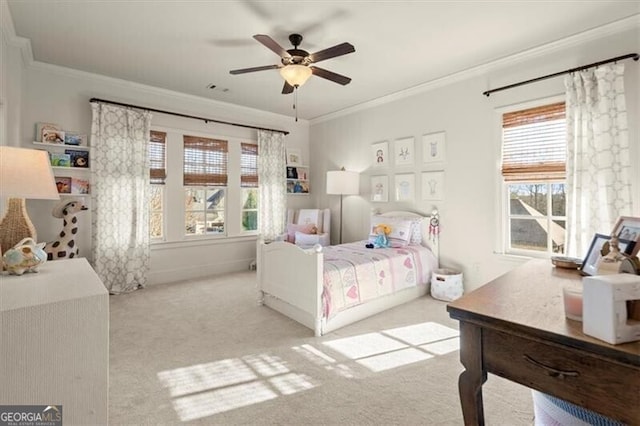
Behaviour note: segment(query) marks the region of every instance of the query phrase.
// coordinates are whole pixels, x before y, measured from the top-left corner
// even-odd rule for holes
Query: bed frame
[[[257,272],[258,304],[267,306],[314,330],[316,337],[424,295],[428,291],[429,285],[409,288],[347,309],[338,313],[329,320],[323,318],[322,309],[323,274],[323,254],[321,245],[307,250],[283,241],[266,243],[260,238],[257,243]],[[437,235],[429,237],[429,215],[422,222],[423,245],[429,247],[438,259],[439,253],[439,243]],[[384,216],[403,216],[424,217],[423,215],[404,211],[396,211],[380,214]]]

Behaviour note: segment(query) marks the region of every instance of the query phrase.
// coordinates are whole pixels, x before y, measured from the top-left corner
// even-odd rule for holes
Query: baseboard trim
[[[252,258],[247,258],[221,263],[217,263],[201,265],[193,265],[171,269],[166,269],[155,271],[151,271],[148,276],[147,285],[151,286],[156,285],[182,281],[196,279],[210,276],[221,275],[235,272],[239,272],[249,270],[250,264],[256,260]]]

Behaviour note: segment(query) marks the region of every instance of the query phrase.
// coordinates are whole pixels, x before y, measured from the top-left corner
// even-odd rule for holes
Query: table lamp
[[[334,195],[340,195],[340,231],[339,236],[340,240],[340,244],[342,244],[342,215],[343,209],[342,204],[344,195],[357,195],[359,192],[359,176],[358,172],[346,171],[343,166],[340,171],[327,171],[327,179],[326,188],[327,194]]]
[[[30,237],[37,242],[36,230],[27,213],[25,199],[59,199],[59,196],[50,162],[48,153],[45,151],[4,146],[0,146],[0,197],[8,198],[6,213],[0,223],[0,250],[6,251],[12,248],[24,238]]]

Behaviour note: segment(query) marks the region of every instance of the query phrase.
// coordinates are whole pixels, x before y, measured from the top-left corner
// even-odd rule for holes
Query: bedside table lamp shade
[[[326,188],[327,194],[334,195],[340,195],[340,244],[342,244],[342,200],[344,195],[357,195],[359,192],[359,175],[357,172],[347,171],[343,168],[338,171],[327,171],[327,179]]]
[[[36,231],[27,213],[25,199],[60,199],[47,152],[39,150],[0,146],[0,197],[8,198],[6,213],[0,224],[0,249],[5,252],[24,238],[31,237],[37,242]]]

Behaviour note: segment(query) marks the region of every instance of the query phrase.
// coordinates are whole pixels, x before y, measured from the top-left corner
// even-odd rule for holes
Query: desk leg
[[[487,379],[487,373],[483,370],[482,357],[482,341],[481,328],[472,324],[460,321],[460,359],[465,369],[459,376],[459,391],[465,426],[484,426],[484,421],[482,390],[482,385]]]

